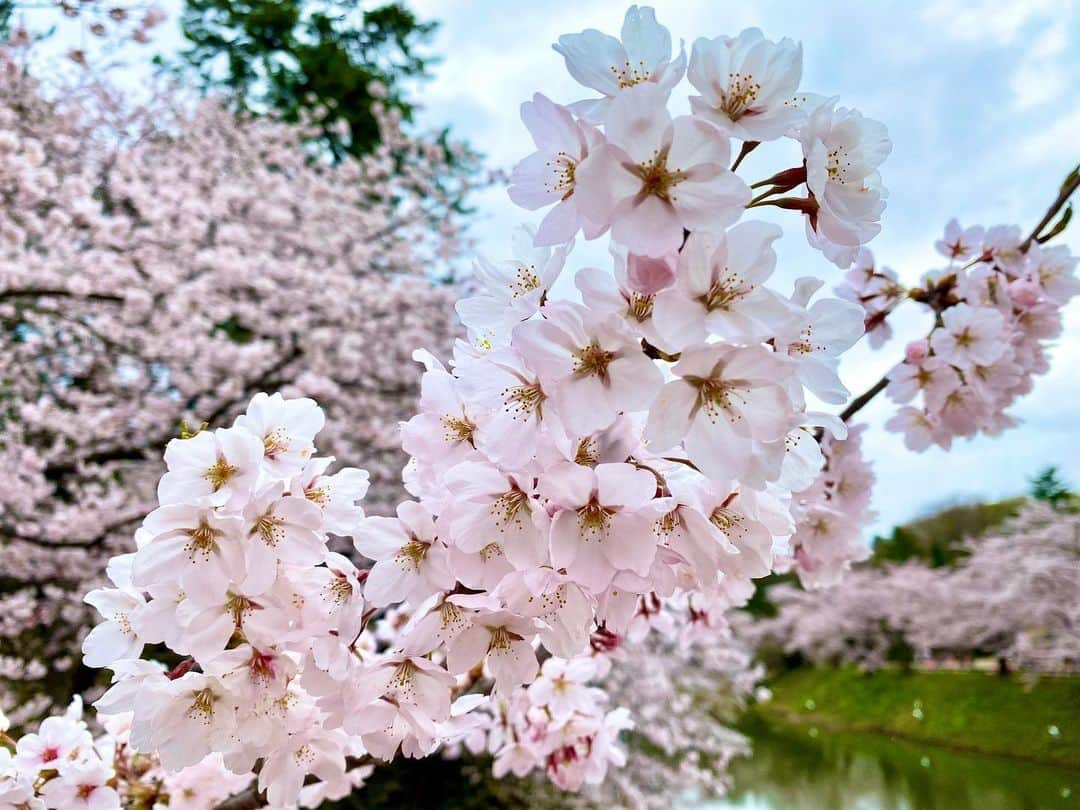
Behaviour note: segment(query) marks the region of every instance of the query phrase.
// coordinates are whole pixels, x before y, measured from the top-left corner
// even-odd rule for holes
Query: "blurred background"
[[[163,446],[185,420],[225,423],[252,392],[266,388],[317,397],[329,413],[326,446],[342,461],[372,470],[371,512],[385,512],[400,495],[396,424],[413,410],[418,372],[408,358],[418,345],[446,354],[455,332],[451,302],[467,282],[472,254],[508,257],[510,232],[524,214],[506,198],[502,175],[533,148],[517,108],[537,90],[562,103],[583,95],[549,45],[565,32],[618,29],[626,4],[612,0],[502,3],[491,0],[422,0],[394,5],[316,0],[173,0],[157,3],[0,0],[4,39],[0,116],[4,222],[0,223],[0,476],[0,705],[18,723],[40,717],[73,692],[94,692],[96,675],[77,664],[80,639],[91,621],[80,601],[151,505]],[[867,407],[864,445],[877,474],[874,556],[832,595],[807,594],[777,576],[731,624],[766,669],[757,697],[715,708],[749,738],[754,754],[732,762],[729,796],[705,804],[687,795],[686,807],[998,808],[1080,806],[1080,707],[1078,599],[1080,436],[1074,422],[1080,391],[1080,309],[1068,309],[1050,370],[1013,412],[1023,425],[1004,434],[914,455],[881,426],[891,410],[882,398]],[[656,1],[657,17],[686,41],[754,26],[804,43],[804,88],[833,95],[888,125],[894,149],[882,172],[890,197],[874,255],[909,283],[942,264],[932,248],[947,223],[1035,225],[1080,155],[1080,32],[1073,0],[727,4]],[[367,793],[369,806],[565,806],[565,799],[530,785],[490,786],[474,762],[405,765]],[[896,362],[906,340],[924,331],[918,313],[899,311],[894,342],[876,351],[860,345],[845,356],[842,375],[853,393],[866,389]],[[841,278],[778,211],[789,233],[777,247],[779,288],[809,273]],[[418,782],[453,783],[467,772],[470,797],[417,792]],[[609,266],[603,245],[578,243],[573,266]],[[746,163],[747,177],[786,168],[757,154]],[[1080,249],[1075,227],[1062,240]]]

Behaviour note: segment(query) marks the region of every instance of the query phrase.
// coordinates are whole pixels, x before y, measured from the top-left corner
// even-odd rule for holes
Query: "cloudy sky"
[[[928,2],[721,2],[714,0],[656,1],[657,17],[688,45],[698,36],[734,35],[747,26],[761,27],[769,38],[791,37],[804,43],[804,90],[832,95],[887,124],[895,148],[881,171],[890,195],[882,233],[871,245],[880,262],[895,269],[908,283],[941,263],[931,247],[950,216],[968,224],[1020,223],[1027,231],[1040,218],[1069,169],[1080,160],[1080,33],[1075,0],[935,0]],[[559,35],[591,27],[617,34],[626,6],[618,0],[411,0],[420,16],[443,22],[432,50],[443,57],[431,82],[422,87],[423,123],[445,125],[485,154],[491,167],[508,169],[532,148],[518,115],[519,104],[538,91],[565,103],[590,95],[566,74],[560,57],[549,48]],[[1011,495],[1025,490],[1027,478],[1046,465],[1058,465],[1074,485],[1080,485],[1080,432],[1076,425],[1080,385],[1080,305],[1074,302],[1054,354],[1054,368],[1012,412],[1025,423],[1002,437],[959,444],[953,451],[913,454],[881,427],[891,411],[883,397],[862,412],[870,426],[866,442],[877,473],[878,531],[944,502]],[[844,378],[853,393],[867,388],[899,358],[903,342],[926,331],[919,311],[897,313],[897,341],[876,353],[859,346],[845,357]],[[479,250],[494,258],[508,257],[509,230],[519,222],[539,219],[512,206],[501,187],[480,195],[474,234]],[[778,211],[771,217],[789,232],[779,244],[778,284],[783,290],[798,276],[815,273],[839,282],[839,272],[806,246],[799,219]],[[739,171],[750,183],[798,161],[794,144],[756,151]],[[604,248],[597,243],[577,246],[568,267],[606,265]],[[176,24],[163,26],[155,43],[163,51],[177,46]],[[1080,225],[1067,236],[1075,252],[1080,250]],[[179,0],[166,0],[174,22]],[[139,60],[134,60],[128,74],[137,80]]]

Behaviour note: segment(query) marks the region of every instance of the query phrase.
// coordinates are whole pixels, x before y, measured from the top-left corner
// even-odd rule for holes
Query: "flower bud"
[[[909,342],[905,348],[905,362],[912,365],[921,365],[929,357],[929,341],[926,339],[920,339]]]
[[[1008,289],[1011,300],[1020,308],[1025,309],[1032,307],[1039,301],[1041,291],[1038,283],[1030,279],[1022,278],[1013,281],[1008,285]]]

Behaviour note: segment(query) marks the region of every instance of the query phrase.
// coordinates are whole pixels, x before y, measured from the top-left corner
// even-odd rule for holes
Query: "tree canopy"
[[[186,0],[181,16],[181,28],[189,44],[181,53],[182,61],[194,70],[204,90],[225,90],[239,108],[259,112],[274,109],[292,123],[311,113],[334,157],[368,154],[379,142],[379,128],[371,107],[378,101],[399,110],[407,121],[413,110],[408,91],[408,81],[425,78],[431,59],[421,53],[438,24],[419,20],[411,10],[396,2],[365,10],[359,0]]]

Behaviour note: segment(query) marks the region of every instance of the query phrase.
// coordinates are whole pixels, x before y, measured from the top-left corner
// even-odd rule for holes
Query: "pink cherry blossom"
[[[666,95],[658,86],[647,82],[620,93],[606,115],[605,144],[592,151],[577,171],[577,192],[580,210],[591,220],[612,226],[612,238],[635,253],[658,257],[678,249],[684,240],[684,229],[715,231],[735,222],[750,199],[750,191],[744,182],[728,170],[730,155],[727,139],[720,130],[708,122],[687,115],[672,119],[666,108]]]
[[[657,22],[653,8],[633,5],[626,11],[620,40],[590,28],[578,34],[563,35],[553,47],[565,60],[568,72],[578,82],[603,94],[601,99],[580,101],[570,108],[587,120],[599,122],[604,120],[613,98],[619,97],[624,90],[646,83],[656,85],[666,96],[682,78],[686,68],[685,52],[680,48],[680,55],[672,62],[672,41],[669,31]]]
[[[523,323],[514,332],[513,344],[540,377],[558,409],[567,428],[577,433],[589,433],[609,426],[620,410],[634,410],[646,408],[662,385],[662,375],[654,363],[642,354],[638,342],[625,326],[613,316],[599,321],[590,319],[588,309],[570,302],[556,302],[545,307],[543,320]]]
[[[745,141],[770,141],[786,134],[805,116],[796,101],[802,71],[802,46],[786,38],[777,43],[766,39],[758,28],[748,28],[735,37],[698,38],[693,44],[688,71],[689,82],[702,95],[690,97],[691,108],[698,115],[717,124],[732,136]]]
[[[603,231],[581,215],[575,196],[577,167],[588,155],[590,149],[602,141],[596,129],[575,120],[571,112],[537,92],[531,101],[521,104],[521,116],[537,148],[536,152],[519,162],[512,171],[508,193],[515,205],[532,210],[554,205],[545,216],[537,230],[535,238],[538,245],[557,245],[567,243],[582,229],[586,239],[595,239]]]

